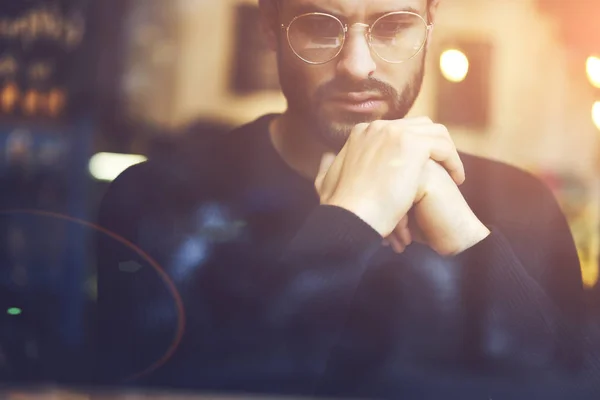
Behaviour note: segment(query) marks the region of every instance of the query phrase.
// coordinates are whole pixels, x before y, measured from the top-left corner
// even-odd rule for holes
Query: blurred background
[[[95,299],[95,257],[91,242],[98,203],[108,184],[127,167],[151,157],[159,157],[199,135],[219,134],[266,113],[284,111],[286,99],[279,93],[275,57],[261,40],[256,0],[7,0],[0,2],[0,288],[0,381],[19,383],[52,381],[79,382],[91,361],[85,338]],[[460,150],[512,163],[542,177],[553,190],[568,217],[578,248],[588,296],[587,314],[591,324],[600,320],[600,287],[597,283],[600,245],[600,5],[591,0],[443,0],[428,57],[424,87],[412,115],[427,115],[448,127]]]

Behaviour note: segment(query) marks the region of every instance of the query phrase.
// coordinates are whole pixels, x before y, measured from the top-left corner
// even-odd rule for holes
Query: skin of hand
[[[388,239],[390,243],[396,252],[403,252],[408,245],[414,240],[427,245],[442,256],[453,256],[459,254],[485,239],[490,233],[489,229],[478,219],[469,206],[456,184],[445,169],[439,164],[429,159],[422,173],[422,183],[414,205],[410,211],[392,233]]]
[[[464,168],[454,144],[447,130],[443,125],[435,124],[428,118],[421,117],[389,121],[378,121],[356,125],[345,144],[337,156],[323,155],[320,169],[315,181],[315,186],[320,198],[321,204],[338,206],[352,212],[372,227],[383,237],[388,237],[394,230],[419,198],[422,184],[421,175],[429,159],[441,163],[458,185],[464,181]]]
[[[352,212],[372,227],[385,238],[384,244],[390,244],[396,252],[402,252],[414,239],[425,243],[441,255],[455,255],[484,239],[490,231],[476,218],[456,186],[465,182],[464,169],[456,148],[446,128],[442,125],[433,123],[429,118],[421,117],[390,121],[376,121],[369,124],[360,124],[355,127],[345,145],[337,156],[332,153],[324,154],[315,184],[321,203],[341,207]]]

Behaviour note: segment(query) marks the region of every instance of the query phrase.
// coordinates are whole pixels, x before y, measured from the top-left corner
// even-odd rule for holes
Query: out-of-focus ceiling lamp
[[[440,57],[440,67],[442,75],[448,80],[452,82],[462,82],[466,77],[469,70],[469,61],[466,55],[461,51],[454,49],[450,49],[443,52]]]

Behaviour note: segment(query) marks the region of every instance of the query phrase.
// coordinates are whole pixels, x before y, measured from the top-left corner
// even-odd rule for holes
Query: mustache
[[[350,82],[338,80],[332,80],[320,86],[316,92],[316,97],[319,101],[338,94],[343,94],[353,92],[369,92],[376,93],[382,97],[391,101],[396,102],[399,97],[398,91],[388,84],[380,80],[374,78],[370,78],[359,82]]]

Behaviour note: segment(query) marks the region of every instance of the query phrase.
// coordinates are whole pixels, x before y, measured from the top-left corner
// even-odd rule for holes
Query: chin
[[[384,117],[380,115],[365,115],[350,114],[346,115],[327,116],[323,115],[316,118],[318,122],[318,132],[327,145],[339,150],[343,147],[350,135],[353,128],[360,123],[368,123],[377,120],[384,119]]]
[[[350,135],[352,130],[358,123],[366,122],[370,122],[376,119],[372,119],[368,120],[364,120],[349,122],[338,122],[328,121],[320,124],[319,134],[326,145],[332,148],[332,150],[339,151],[344,146]]]

